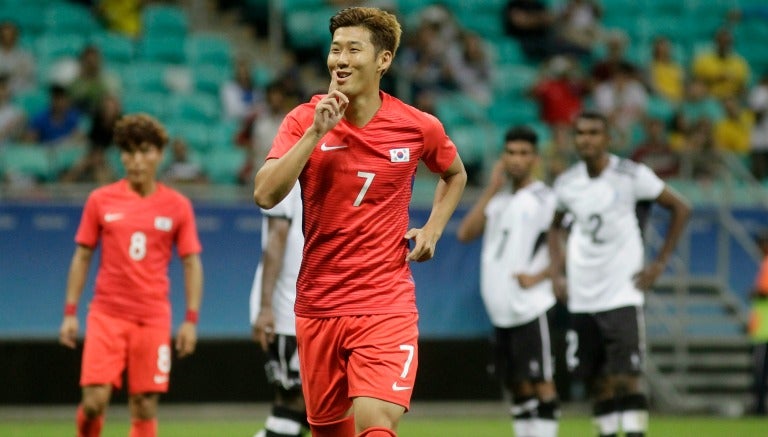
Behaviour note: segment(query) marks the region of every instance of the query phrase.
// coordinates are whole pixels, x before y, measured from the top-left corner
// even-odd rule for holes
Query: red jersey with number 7
[[[101,249],[92,308],[114,316],[146,324],[170,326],[169,276],[168,271],[174,244],[180,257],[201,252],[201,245],[199,241],[191,203],[184,195],[158,182],[156,191],[145,198],[130,189],[125,179],[94,190],[87,199],[75,238],[77,244],[94,248],[100,243]]]
[[[438,119],[381,91],[382,105],[372,119],[363,127],[358,127],[343,119],[318,142],[299,178],[304,208],[304,227],[305,241],[302,264],[297,284],[296,315],[304,317],[330,317],[335,316],[416,312],[415,287],[409,265],[405,260],[410,244],[403,238],[409,227],[409,207],[418,161],[422,160],[432,172],[443,173],[455,159],[457,151]],[[285,117],[267,158],[279,158],[291,149],[313,122],[316,103],[324,96],[316,94],[309,103],[298,106]]]

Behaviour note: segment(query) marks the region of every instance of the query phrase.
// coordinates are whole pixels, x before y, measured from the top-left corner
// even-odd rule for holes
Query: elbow
[[[253,197],[254,201],[260,208],[265,209],[270,209],[278,203],[274,199],[269,193],[265,193],[264,190],[260,190],[258,187],[254,189]]]

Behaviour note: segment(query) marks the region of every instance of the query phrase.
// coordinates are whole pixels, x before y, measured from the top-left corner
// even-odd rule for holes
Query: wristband
[[[193,310],[189,309],[186,311],[185,320],[187,322],[191,322],[189,323],[197,324],[199,318],[199,314],[197,310]]]
[[[77,313],[77,305],[72,303],[66,303],[64,307],[64,315],[67,316],[75,316]]]

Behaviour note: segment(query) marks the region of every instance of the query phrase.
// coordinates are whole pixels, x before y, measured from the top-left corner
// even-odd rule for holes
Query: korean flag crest
[[[396,149],[389,149],[391,161],[394,163],[409,162],[410,157],[408,148],[398,148]]]

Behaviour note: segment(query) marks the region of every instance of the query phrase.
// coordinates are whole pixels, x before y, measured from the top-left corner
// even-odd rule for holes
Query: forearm
[[[442,233],[448,221],[458,205],[462,195],[467,180],[467,176],[462,164],[461,170],[448,176],[442,177],[437,186],[434,199],[431,213],[424,227],[429,229],[439,237]]]
[[[480,197],[463,219],[459,226],[457,233],[457,236],[460,241],[467,242],[476,238],[483,233],[485,225],[485,209],[495,192],[488,187],[483,192]]]
[[[67,279],[65,297],[65,304],[77,305],[84,289],[90,264],[91,258],[92,250],[78,245],[73,256],[70,265]]]
[[[254,191],[253,195],[255,203],[265,209],[269,209],[281,201],[292,189],[318,142],[324,134],[311,126],[293,147],[284,155],[277,159],[270,159],[260,168],[254,179]]]
[[[550,259],[550,266],[548,270],[550,277],[553,279],[564,273],[564,252],[562,240],[562,229],[559,225],[557,226],[553,225],[550,229],[547,235],[547,242]]]
[[[196,312],[200,310],[203,291],[203,275],[202,264],[198,254],[194,254],[185,256],[182,261],[183,265],[185,285],[186,305],[186,310]]]

